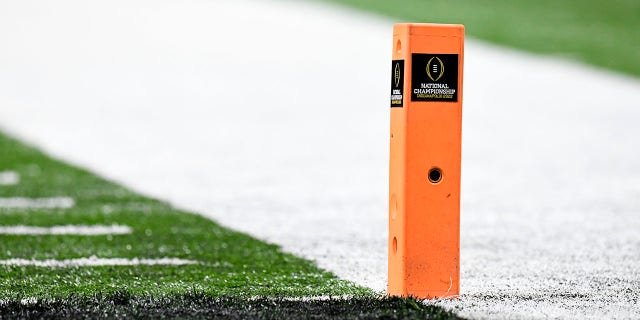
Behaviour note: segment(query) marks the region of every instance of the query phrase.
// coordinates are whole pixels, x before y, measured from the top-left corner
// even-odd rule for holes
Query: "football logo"
[[[436,82],[443,76],[444,72],[444,65],[442,61],[439,57],[435,56],[428,60],[426,69],[427,73],[427,74],[432,81]]]
[[[400,69],[400,63],[396,63],[395,65],[394,72],[394,81],[395,87],[399,87],[400,81],[401,70]]]

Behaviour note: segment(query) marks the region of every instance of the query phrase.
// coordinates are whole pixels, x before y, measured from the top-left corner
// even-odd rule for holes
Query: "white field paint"
[[[18,173],[14,171],[0,171],[0,186],[17,185],[20,181],[20,177]]]
[[[126,258],[100,258],[93,256],[88,258],[81,258],[61,260],[55,260],[51,259],[47,260],[38,260],[16,259],[0,260],[0,265],[15,266],[29,266],[53,268],[80,267],[114,266],[126,266],[147,265],[151,266],[156,265],[183,265],[196,264],[199,262],[192,260],[174,258],[161,258],[157,259],[135,258],[130,259]]]
[[[248,298],[247,300],[252,301],[264,299],[270,300],[289,301],[300,302],[340,300],[349,300],[355,297],[352,295],[340,295],[336,296],[322,296],[300,297],[276,297],[278,298],[267,296],[256,296]],[[20,299],[20,303],[23,305],[33,305],[38,303],[38,298],[32,297]],[[171,260],[181,260],[178,262],[186,262],[188,261],[193,263],[176,263],[179,261],[175,261],[171,264],[163,263],[165,265],[177,265],[192,264],[199,263],[196,261],[185,260],[175,259]],[[8,304],[10,300],[4,299],[0,299],[0,306]],[[382,296],[379,298],[383,298]],[[47,301],[46,299],[43,301]]]
[[[283,246],[285,250],[316,260],[318,264],[342,277],[383,292],[386,285],[389,113],[389,92],[392,22],[306,1],[190,0],[36,1],[0,1],[0,126],[55,156],[89,168],[136,189],[215,219],[226,225]],[[640,150],[637,139],[640,135],[640,82],[636,79],[549,58],[496,48],[471,39],[466,42],[463,131],[461,246],[461,299],[438,302],[474,319],[561,318],[565,319],[640,318],[637,289],[640,285],[640,217]]]
[[[54,209],[58,208],[62,209],[66,209],[74,207],[75,203],[75,199],[68,197],[59,197],[37,198],[15,197],[0,197],[0,208],[19,209]]]
[[[132,233],[132,229],[128,226],[118,225],[112,225],[108,226],[104,225],[69,225],[45,227],[41,227],[20,225],[14,226],[0,226],[0,234],[9,235],[75,235],[86,236],[109,235],[119,235]]]
[[[266,296],[254,296],[247,299],[249,300],[272,299],[282,300],[287,301],[298,301],[302,302],[315,301],[343,300],[347,300],[355,297],[352,295],[337,295],[333,296],[325,295],[320,296],[300,297],[279,297],[275,298]]]
[[[34,297],[27,297],[29,298],[24,298],[20,300],[20,303],[23,305],[33,305],[37,303],[38,301],[38,299]]]

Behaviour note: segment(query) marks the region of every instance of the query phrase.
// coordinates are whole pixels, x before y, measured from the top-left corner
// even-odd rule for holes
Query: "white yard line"
[[[0,171],[0,186],[4,185],[5,186],[18,184],[20,181],[20,177],[18,173],[14,171]]]
[[[0,226],[0,234],[9,235],[75,235],[86,236],[109,235],[115,235],[128,234],[132,233],[132,229],[128,226],[118,225],[67,225],[46,227],[42,227],[19,225],[14,226]]]
[[[128,266],[147,265],[151,266],[158,265],[183,265],[196,264],[199,262],[192,260],[174,258],[161,258],[157,259],[137,258],[99,258],[95,257],[60,260],[55,260],[51,259],[47,260],[38,260],[16,259],[0,260],[0,265],[15,266],[30,266],[54,268],[79,267],[112,266]]]
[[[66,209],[71,208],[75,206],[75,199],[68,197],[59,197],[37,198],[15,197],[0,197],[0,208],[19,209],[56,209],[54,208]]]
[[[383,292],[386,282],[389,98],[392,22],[302,1],[223,1],[119,0],[107,1],[64,0],[53,2],[24,0],[0,2],[0,23],[0,89],[0,126],[55,156],[89,168],[143,192],[202,213],[229,226],[283,246],[285,250],[310,258],[338,275]],[[461,239],[461,296],[459,300],[439,302],[471,318],[640,318],[637,292],[627,290],[640,287],[640,216],[640,150],[637,139],[640,135],[639,80],[552,59],[510,51],[469,40],[466,45],[465,62]]]

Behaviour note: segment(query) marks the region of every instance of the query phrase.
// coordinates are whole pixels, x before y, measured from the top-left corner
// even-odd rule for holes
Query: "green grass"
[[[97,295],[87,298],[72,297],[64,300],[41,300],[30,303],[15,302],[0,304],[0,312],[4,319],[14,318],[79,319],[111,318],[115,319],[148,318],[241,319],[428,319],[449,320],[460,319],[454,314],[433,306],[427,306],[414,299],[386,298],[372,298],[334,299],[315,301],[300,301],[277,298],[261,298],[248,300],[235,297],[214,298],[206,295],[188,293],[181,295],[167,297],[147,296],[134,296],[118,292],[110,296]]]
[[[390,17],[399,22],[463,23],[468,35],[495,43],[538,53],[561,56],[635,76],[640,76],[640,1],[634,0],[491,0],[479,1],[455,0],[324,0],[356,7]]]
[[[161,258],[165,257],[198,260],[199,264],[180,266],[113,266],[56,268],[25,266],[0,265],[0,319],[49,318],[181,318],[336,319],[386,318],[391,319],[459,319],[454,314],[412,299],[384,298],[368,289],[340,279],[318,268],[314,263],[283,252],[279,247],[222,227],[216,223],[195,214],[179,210],[164,202],[148,198],[83,170],[52,159],[33,148],[0,133],[0,171],[11,170],[19,173],[21,182],[12,186],[0,185],[0,197],[44,197],[67,196],[75,198],[76,205],[68,209],[20,209],[0,208],[0,226],[47,226],[77,224],[84,225],[126,225],[133,229],[132,234],[100,236],[39,235],[0,235],[0,260],[18,258],[32,260],[54,259],[59,260],[94,256],[102,258]],[[322,301],[289,300],[290,297],[345,296],[353,298]]]
[[[48,158],[36,150],[0,134],[0,170],[16,170],[21,176],[20,184],[12,186],[0,186],[0,197],[37,197],[70,196],[76,199],[76,206],[69,209],[14,209],[0,208],[0,225],[7,226],[18,225],[45,226],[75,224],[127,225],[134,229],[133,234],[101,236],[62,236],[58,235],[32,236],[0,235],[0,260],[15,258],[34,259],[66,259],[95,256],[102,258],[154,258],[171,257],[201,261],[200,264],[181,266],[157,266],[56,268],[0,266],[0,299],[47,298],[62,298],[74,295],[79,297],[120,292],[158,296],[196,292],[212,296],[265,296],[372,295],[370,290],[339,279],[333,275],[318,268],[311,262],[282,252],[277,246],[259,241],[247,235],[226,229],[215,223],[198,215],[178,210],[166,203],[139,195],[132,191],[100,178],[88,172]]]

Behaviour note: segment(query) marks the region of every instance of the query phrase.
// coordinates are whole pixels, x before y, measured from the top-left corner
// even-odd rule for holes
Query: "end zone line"
[[[9,208],[44,209],[60,208],[65,209],[72,208],[75,204],[75,199],[68,197],[59,197],[37,198],[15,197],[8,197],[4,198],[0,198],[0,208]]]
[[[0,185],[6,185],[4,186],[11,185],[15,185],[19,183],[20,181],[20,177],[18,173],[14,171],[0,171]]]
[[[68,225],[45,227],[18,225],[12,226],[0,226],[0,235],[75,235],[86,236],[107,235],[132,234],[132,227],[121,225],[113,225],[109,226],[103,225]]]
[[[0,260],[0,265],[13,266],[29,266],[55,268],[78,267],[114,266],[130,266],[145,265],[149,266],[160,265],[184,265],[197,264],[198,261],[166,257],[155,259],[133,258],[100,258],[93,256],[86,258],[82,258],[59,260],[50,259],[46,260],[30,260],[17,258],[5,260]]]

